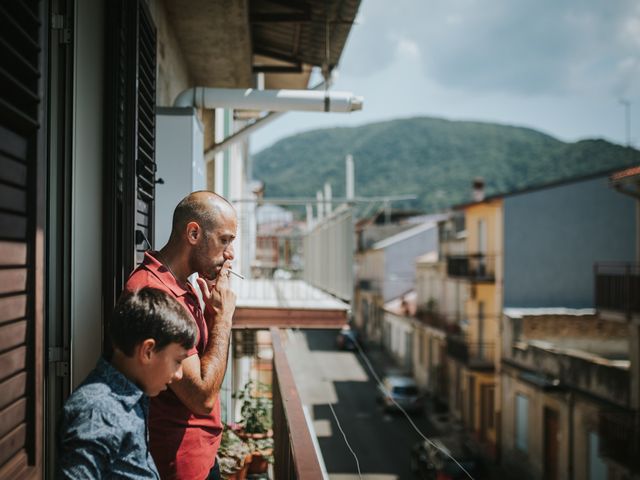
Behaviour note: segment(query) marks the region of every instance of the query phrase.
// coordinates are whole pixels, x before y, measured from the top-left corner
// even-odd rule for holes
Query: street
[[[381,406],[376,402],[377,384],[358,352],[346,352],[338,350],[335,343],[336,331],[314,331],[291,331],[287,345],[287,354],[304,404],[308,406],[329,477],[340,480],[358,478],[356,460],[349,450],[329,406],[331,403],[348,441],[359,461],[362,477],[366,479],[387,480],[395,479],[408,480],[412,478],[410,468],[410,450],[421,438],[402,413],[384,413]],[[380,349],[372,348],[365,351],[378,375],[382,377],[388,361]],[[431,437],[435,432],[426,415],[413,415],[416,426],[426,435]]]

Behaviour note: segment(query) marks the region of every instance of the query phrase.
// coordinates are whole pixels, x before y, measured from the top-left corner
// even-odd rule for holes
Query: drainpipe
[[[269,111],[277,112],[290,111],[340,112],[346,113],[362,109],[363,99],[348,92],[304,90],[268,90],[195,87],[186,90],[179,94],[173,103],[175,107],[191,107],[211,109],[218,108]]]

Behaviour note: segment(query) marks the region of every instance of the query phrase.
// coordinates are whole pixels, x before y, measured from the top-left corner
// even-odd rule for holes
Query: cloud
[[[397,61],[420,59],[425,75],[442,86],[465,91],[527,95],[604,93],[617,96],[639,94],[640,34],[640,4],[635,0],[585,0],[579,1],[529,0],[398,0],[393,3],[383,0],[363,0],[360,13],[367,22],[354,27],[345,52],[345,72],[357,76],[367,76],[389,67]]]
[[[466,7],[462,20],[457,23],[444,22],[440,24],[433,22],[426,26],[423,42],[430,47],[424,51],[426,71],[440,83],[458,88],[519,93],[528,95],[549,93],[556,94],[613,87],[616,61],[627,56],[638,56],[634,33],[639,15],[634,3],[630,1],[603,2],[596,0],[577,2],[498,0],[479,2],[453,0],[440,7],[451,16]],[[626,26],[627,35],[619,34]]]

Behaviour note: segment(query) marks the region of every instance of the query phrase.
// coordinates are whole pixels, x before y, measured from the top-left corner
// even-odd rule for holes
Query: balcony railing
[[[621,263],[600,263],[595,265],[595,300],[596,308],[600,310],[611,310],[623,313],[629,317],[633,314],[640,314],[640,263]]]
[[[601,411],[599,417],[600,452],[602,456],[610,459],[621,465],[625,466],[635,472],[640,472],[640,413],[636,411]]]
[[[455,255],[447,256],[447,272],[450,277],[462,278],[478,282],[495,282],[495,256],[482,254]]]
[[[283,347],[279,328],[270,328],[273,347],[273,419],[274,441],[274,479],[322,479],[323,475],[319,460],[307,422],[296,384]]]
[[[494,368],[494,355],[495,349],[494,343],[490,342],[470,342],[463,336],[451,335],[447,337],[447,354],[449,357],[459,361],[472,369],[486,370],[490,370]]]

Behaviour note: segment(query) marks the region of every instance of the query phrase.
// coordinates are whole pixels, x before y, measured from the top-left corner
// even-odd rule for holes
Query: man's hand
[[[230,289],[229,272],[232,263],[227,259],[224,263],[214,282],[208,282],[202,277],[197,277],[197,282],[202,294],[205,304],[205,308],[210,314],[205,316],[209,330],[213,328],[216,323],[221,322],[227,323],[230,328],[236,303],[236,294]]]

